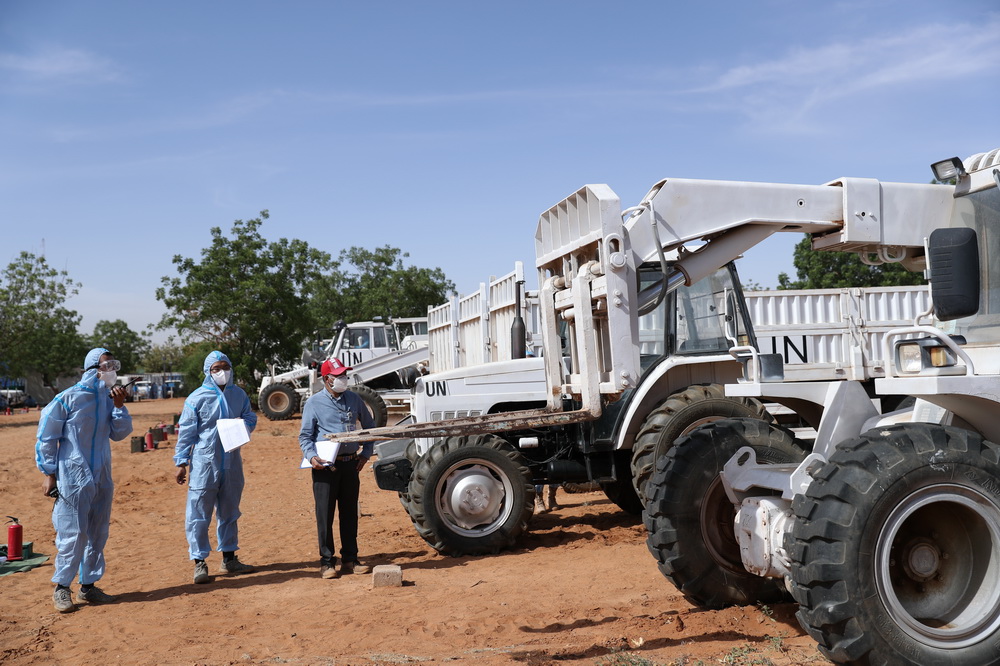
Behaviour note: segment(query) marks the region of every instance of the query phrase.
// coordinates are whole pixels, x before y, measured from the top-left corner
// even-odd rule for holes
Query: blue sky
[[[851,176],[928,183],[930,162],[1000,147],[1000,5],[992,0],[824,2],[765,0],[757,2],[590,1],[426,2],[104,2],[0,0],[0,259],[5,265],[24,250],[41,254],[84,286],[69,305],[82,315],[85,334],[101,319],[124,319],[137,331],[158,320],[164,309],[154,296],[162,276],[175,276],[172,256],[199,257],[211,229],[270,210],[263,235],[301,239],[336,256],[343,247],[394,245],[416,266],[441,268],[464,294],[490,275],[506,274],[518,259],[533,267],[533,235],[539,214],[586,183],[608,183],[629,207],[663,177],[815,183]],[[739,264],[743,280],[774,288],[780,271],[794,274],[791,257],[798,234],[785,234],[751,251]]]

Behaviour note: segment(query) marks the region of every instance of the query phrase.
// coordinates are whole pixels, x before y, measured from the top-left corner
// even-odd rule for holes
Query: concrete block
[[[373,568],[372,577],[373,587],[402,587],[402,575],[401,568],[397,565],[378,565]]]

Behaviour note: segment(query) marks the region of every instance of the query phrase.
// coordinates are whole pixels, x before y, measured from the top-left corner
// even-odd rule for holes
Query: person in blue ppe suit
[[[224,554],[220,572],[231,574],[251,573],[255,568],[239,561],[235,552],[238,548],[238,523],[244,479],[240,448],[224,451],[217,429],[218,419],[242,418],[248,432],[253,432],[257,420],[246,393],[233,383],[232,367],[229,358],[220,351],[212,351],[206,358],[203,366],[205,377],[204,383],[186,399],[178,424],[180,430],[173,459],[177,467],[176,478],[178,484],[184,485],[190,467],[185,527],[190,557],[194,562],[194,582],[201,584],[210,581],[206,559],[211,551],[208,534],[213,509],[217,520],[217,549]]]
[[[57,395],[41,413],[37,434],[36,465],[45,475],[43,491],[47,496],[56,497],[52,518],[56,534],[56,555],[52,580],[56,585],[52,600],[58,612],[68,612],[76,609],[69,587],[74,577],[78,575],[81,586],[76,601],[94,603],[110,603],[117,599],[94,585],[105,573],[104,548],[108,538],[114,485],[112,480],[110,440],[121,441],[132,432],[132,419],[124,405],[127,390],[115,385],[120,364],[106,348],[95,348],[87,354],[81,381]]]

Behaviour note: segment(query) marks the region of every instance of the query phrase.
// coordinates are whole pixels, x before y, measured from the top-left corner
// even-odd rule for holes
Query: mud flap
[[[378,457],[373,466],[376,482],[380,489],[394,491],[402,493],[406,493],[413,468],[412,464],[406,455],[406,445],[413,440],[405,439],[386,441],[375,446],[375,450]]]

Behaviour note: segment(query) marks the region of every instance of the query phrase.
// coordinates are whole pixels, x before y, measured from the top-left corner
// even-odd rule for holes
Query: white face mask
[[[348,382],[346,376],[336,376],[331,384],[331,390],[336,393],[341,393],[345,392],[348,388]]]
[[[117,380],[117,373],[113,371],[109,372],[99,372],[99,376],[105,383],[108,388],[113,387]]]
[[[220,386],[224,386],[229,384],[232,376],[232,370],[218,370],[211,372],[211,375],[216,384]]]

